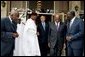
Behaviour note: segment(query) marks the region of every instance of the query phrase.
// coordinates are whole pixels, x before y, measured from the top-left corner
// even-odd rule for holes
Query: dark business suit
[[[60,21],[60,25],[57,31],[57,28],[54,22],[50,22],[52,23],[49,23],[49,36],[48,41],[50,44],[50,55],[53,56],[60,56],[61,54],[62,48],[63,48],[65,33],[66,35],[66,26],[61,22]]]
[[[76,18],[75,19],[73,23],[69,29],[69,25],[70,23],[68,21],[67,26],[67,36],[70,35],[72,35],[73,36],[71,40],[72,41],[67,41],[67,50],[68,56],[81,56],[83,51],[82,51],[84,43],[83,45],[83,41],[84,37],[83,38],[84,34],[84,23],[82,19]]]
[[[47,56],[48,46],[48,30],[49,28],[48,23],[45,22],[45,30],[41,22],[38,26],[38,31],[40,35],[38,36],[40,48],[41,52],[41,56]]]
[[[14,32],[16,32],[16,26],[17,28],[16,23],[13,22],[12,24],[10,20],[7,16],[6,18],[2,18],[1,21],[1,56],[12,56],[13,54],[14,44],[14,40],[16,39],[13,38],[11,33]]]

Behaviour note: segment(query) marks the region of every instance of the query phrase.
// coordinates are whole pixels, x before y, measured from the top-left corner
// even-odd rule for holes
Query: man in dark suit
[[[9,16],[10,17],[2,18],[1,21],[1,56],[12,56],[13,54],[14,45],[15,41],[14,43],[15,40],[15,37],[18,37],[18,33],[16,32],[17,24],[18,23],[16,23],[19,16],[19,14],[17,10],[13,9],[12,10]]]
[[[54,17],[54,19],[55,17],[54,22],[49,23],[49,33],[48,44],[50,48],[50,56],[61,56],[62,48],[63,50],[64,39],[66,31],[66,28],[64,24],[63,23],[62,21],[61,23],[60,15],[56,14]]]
[[[71,11],[67,13],[67,18],[68,16],[69,22],[67,24],[67,32],[66,36],[67,44],[67,55],[70,56],[82,56],[83,48],[83,43],[84,45],[83,41],[84,37],[83,39],[84,33],[84,23],[82,19],[78,18],[75,16],[75,12],[73,11]]]
[[[45,21],[46,17],[42,15],[41,15],[40,19],[41,21],[39,25],[38,24],[38,29],[39,37],[38,35],[39,39],[38,37],[40,46],[41,56],[47,56],[48,46],[48,29],[49,29],[48,25]]]

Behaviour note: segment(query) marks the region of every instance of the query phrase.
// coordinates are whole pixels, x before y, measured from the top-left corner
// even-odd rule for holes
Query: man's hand
[[[72,36],[66,36],[66,40],[69,41],[71,41]]]
[[[50,43],[48,43],[48,47],[50,48]]]
[[[19,36],[18,33],[12,33],[12,36],[15,38]]]
[[[66,44],[64,42],[64,47],[62,48],[66,49]]]
[[[40,35],[38,31],[37,33],[38,37]]]

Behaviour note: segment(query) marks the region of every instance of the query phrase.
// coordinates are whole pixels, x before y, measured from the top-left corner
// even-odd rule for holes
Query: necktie
[[[43,21],[43,27],[45,31],[45,23]]]
[[[57,32],[59,28],[58,22],[57,23]]]

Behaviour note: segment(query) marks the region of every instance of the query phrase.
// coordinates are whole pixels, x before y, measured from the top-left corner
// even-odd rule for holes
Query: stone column
[[[59,11],[60,7],[59,6],[59,2],[61,1],[54,1],[54,13],[60,12]]]
[[[4,17],[8,16],[7,15],[7,1],[2,2],[1,0],[1,18]],[[3,6],[4,5],[6,6]]]
[[[8,17],[10,10],[11,12],[11,9],[10,4],[11,6],[10,1],[7,1],[7,15]]]
[[[80,2],[82,1],[69,1],[69,10],[71,10],[75,11],[77,17],[79,17],[80,12],[81,8],[81,3]],[[78,6],[78,11],[75,10],[75,6]]]

